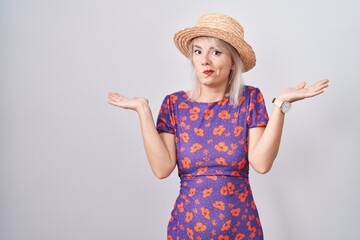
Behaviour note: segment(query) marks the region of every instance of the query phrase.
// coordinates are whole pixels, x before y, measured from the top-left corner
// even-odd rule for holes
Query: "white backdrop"
[[[257,55],[257,66],[245,75],[246,83],[261,88],[270,113],[272,107],[271,100],[282,88],[295,85],[304,80],[311,83],[324,78],[332,80],[326,93],[317,98],[296,103],[287,115],[281,150],[271,172],[262,176],[252,171],[250,175],[254,195],[261,217],[266,240],[333,240],[337,239],[360,240],[359,174],[360,162],[359,130],[360,112],[359,106],[360,68],[360,2],[356,0],[231,1],[199,0],[164,1],[66,0],[0,0],[0,103],[1,111],[0,134],[0,240],[60,240],[165,239],[167,222],[179,188],[179,182],[176,171],[166,180],[158,180],[153,176],[144,154],[137,115],[133,112],[113,107],[106,103],[108,91],[119,91],[130,96],[145,96],[149,98],[155,119],[165,94],[189,87],[190,64],[176,49],[172,41],[173,33],[181,28],[192,26],[200,15],[207,12],[225,13],[239,20],[245,28],[245,38],[253,47]]]

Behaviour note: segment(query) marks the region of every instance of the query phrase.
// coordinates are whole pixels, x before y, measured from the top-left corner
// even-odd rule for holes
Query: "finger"
[[[109,96],[121,98],[128,98],[120,93],[109,92],[108,95]]]
[[[323,93],[324,91],[325,90],[322,90],[314,92],[309,92],[306,94],[306,98],[308,98],[316,96]]]
[[[108,96],[109,99],[115,100],[120,99],[118,95],[114,93],[109,93]]]
[[[316,91],[314,92],[322,90],[328,87],[329,86],[328,81],[322,81],[322,82],[315,85],[309,88],[310,91]]]
[[[318,81],[315,85],[314,83],[314,86],[323,86],[323,85],[327,86],[328,85],[330,81],[327,79],[322,80]]]

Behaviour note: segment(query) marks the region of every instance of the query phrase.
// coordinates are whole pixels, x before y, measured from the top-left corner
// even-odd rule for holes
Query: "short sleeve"
[[[175,132],[176,117],[174,113],[174,104],[169,100],[172,98],[168,95],[169,96],[166,96],[161,105],[157,120],[156,128],[159,133],[165,132],[174,134]]]
[[[264,127],[267,125],[269,117],[266,109],[265,102],[263,96],[261,92],[258,88],[252,88],[250,92],[248,110],[249,115],[247,117],[247,124],[249,128],[258,127]]]

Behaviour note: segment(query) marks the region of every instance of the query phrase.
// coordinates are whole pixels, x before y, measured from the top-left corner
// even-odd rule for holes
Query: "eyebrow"
[[[197,45],[193,45],[193,48],[197,48],[202,49],[201,47]],[[220,48],[220,46],[216,46],[214,47],[210,47],[210,49],[213,49],[218,48],[216,49]]]

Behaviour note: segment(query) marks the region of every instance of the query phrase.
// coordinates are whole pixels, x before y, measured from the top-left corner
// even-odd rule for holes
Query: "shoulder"
[[[260,89],[254,86],[246,85],[244,85],[243,89],[243,93],[244,95],[248,95],[253,94],[257,92],[261,92]]]
[[[172,104],[186,100],[187,98],[186,92],[182,90],[179,91],[175,92],[174,92],[167,95],[165,97],[164,101],[167,101]]]
[[[245,85],[243,89],[243,96],[247,98],[252,98],[260,96],[262,97],[262,94],[260,89],[256,87],[253,86]]]

